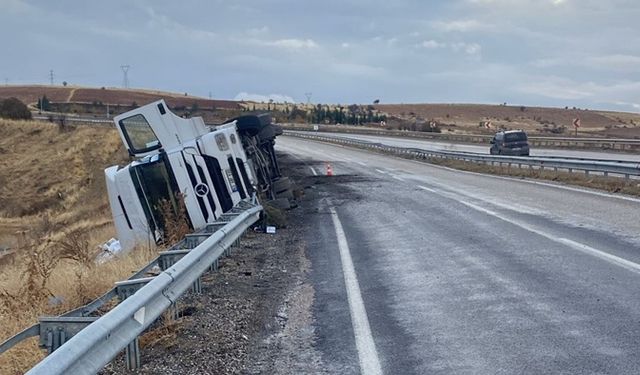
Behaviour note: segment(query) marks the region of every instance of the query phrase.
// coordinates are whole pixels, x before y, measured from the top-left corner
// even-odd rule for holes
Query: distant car
[[[512,130],[510,131],[504,131],[496,133],[494,137],[490,142],[491,143],[490,152],[491,155],[506,155],[525,156],[529,156],[530,152],[527,135],[523,130]]]

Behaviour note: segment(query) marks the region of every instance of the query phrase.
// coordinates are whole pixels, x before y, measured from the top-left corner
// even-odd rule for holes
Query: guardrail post
[[[165,271],[176,263],[192,250],[188,249],[182,249],[180,250],[172,250],[161,252],[158,263],[161,270]],[[194,282],[191,291],[198,294],[202,292],[201,277],[200,277]],[[208,235],[191,235],[190,239],[186,237],[185,240],[187,242],[196,240],[210,236]],[[201,242],[197,242],[196,246],[200,244]]]
[[[121,302],[135,294],[139,290],[152,280],[155,277],[148,277],[142,278],[129,280],[119,281],[115,283],[116,293]]]
[[[139,341],[139,337],[136,337],[132,342],[128,344],[125,350],[125,354],[126,364],[127,370],[132,371],[138,369],[141,365],[140,356]]]
[[[56,350],[67,341],[81,330],[99,318],[97,317],[40,317],[40,335],[39,346],[44,349],[46,349],[48,354],[50,354]]]
[[[219,268],[218,260],[215,260],[210,266],[209,271],[212,272],[216,272]]]

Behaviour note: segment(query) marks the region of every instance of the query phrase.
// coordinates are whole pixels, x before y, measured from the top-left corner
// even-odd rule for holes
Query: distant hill
[[[602,135],[630,137],[640,136],[640,114],[620,112],[602,111],[571,108],[554,108],[500,105],[454,104],[386,104],[374,105],[376,109],[403,120],[432,120],[449,125],[448,129],[464,131],[483,132],[489,133],[499,128],[514,129],[522,129],[535,133],[551,133],[551,129],[565,127],[565,133],[572,133],[574,129],[573,124],[574,119],[580,118],[581,125],[580,132],[587,132]],[[481,126],[481,122],[491,122],[491,129]]]
[[[15,97],[27,104],[35,105],[40,97],[45,96],[53,103],[82,103],[86,104],[99,103],[112,105],[129,106],[134,102],[138,105],[143,105],[156,100],[164,99],[170,107],[191,107],[195,102],[199,108],[207,108],[240,110],[238,102],[226,100],[216,100],[181,94],[159,91],[136,89],[108,88],[93,88],[69,86],[55,86],[37,85],[19,86],[9,85],[0,87],[0,98]]]
[[[378,104],[360,106],[360,110],[374,109],[388,116],[390,124],[408,124],[435,121],[446,131],[451,132],[490,134],[498,129],[523,129],[537,135],[566,135],[574,133],[573,120],[579,117],[581,121],[580,133],[598,136],[640,138],[640,114],[634,113],[592,110],[573,108],[554,108],[519,106],[466,104]],[[0,98],[16,97],[27,104],[34,106],[40,97],[45,96],[54,104],[56,109],[62,112],[84,114],[98,117],[104,115],[106,105],[112,106],[109,111],[113,115],[127,110],[135,105],[139,106],[163,98],[174,112],[182,114],[202,116],[209,123],[218,123],[241,114],[245,111],[263,111],[270,110],[277,120],[284,122],[305,121],[308,116],[304,113],[309,113],[316,105],[312,104],[239,102],[228,100],[217,100],[169,92],[138,89],[106,88],[94,88],[71,86],[25,85],[0,86]],[[303,112],[295,116],[290,115],[296,107]],[[328,104],[331,111],[339,105]],[[345,113],[352,106],[343,106]],[[484,125],[490,121],[490,128]]]

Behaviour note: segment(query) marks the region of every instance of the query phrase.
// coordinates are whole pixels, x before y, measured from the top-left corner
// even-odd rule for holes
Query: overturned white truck
[[[212,222],[244,200],[251,200],[257,190],[267,199],[290,197],[290,185],[287,178],[281,178],[274,149],[275,137],[281,133],[278,127],[272,124],[268,114],[255,116],[242,116],[218,126],[207,126],[200,117],[183,119],[170,112],[165,102],[160,100],[115,117],[114,122],[129,153],[136,160],[125,166],[113,166],[106,169],[105,174],[110,205],[122,249],[127,250],[137,245],[150,246],[163,241],[164,221],[160,207],[162,200],[169,202],[171,209],[178,214],[179,206],[178,197],[182,195],[190,227],[195,230],[202,228]]]

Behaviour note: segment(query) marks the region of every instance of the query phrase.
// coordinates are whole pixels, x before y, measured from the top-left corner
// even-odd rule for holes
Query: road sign
[[[577,137],[578,133],[578,129],[581,125],[581,122],[579,117],[575,119],[574,118],[573,125],[575,129],[575,134]]]
[[[574,118],[573,125],[576,129],[577,128],[581,127],[581,122],[580,118],[576,118],[575,120]]]

